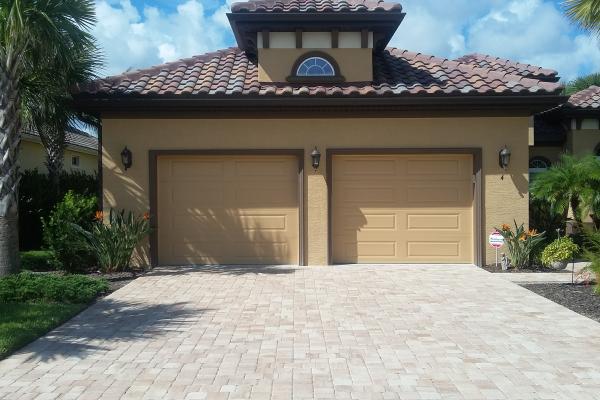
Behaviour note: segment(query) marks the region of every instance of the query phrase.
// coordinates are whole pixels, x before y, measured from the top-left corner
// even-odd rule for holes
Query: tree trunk
[[[52,196],[55,201],[59,201],[60,185],[60,175],[63,169],[64,165],[65,131],[58,132],[48,131],[40,132],[40,136],[45,140],[43,140],[46,152],[46,165],[52,187],[50,189],[52,193]]]
[[[573,214],[574,219],[575,219],[577,225],[577,229],[581,232],[581,231],[583,227],[583,222],[581,216],[580,204],[581,202],[578,196],[576,195],[575,195],[571,197],[570,203]]]
[[[0,60],[0,276],[18,272],[20,265],[18,235],[18,187],[20,176],[17,161],[20,139],[21,122],[20,117],[20,102],[16,69],[16,65],[10,60]]]

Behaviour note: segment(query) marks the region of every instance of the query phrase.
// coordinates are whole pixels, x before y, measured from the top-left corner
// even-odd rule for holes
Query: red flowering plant
[[[523,223],[519,226],[514,220],[514,230],[507,224],[503,224],[501,229],[497,229],[504,238],[507,247],[510,264],[517,269],[525,268],[529,266],[530,256],[533,251],[544,241],[545,232],[539,233],[534,229],[527,230]]]
[[[121,271],[129,269],[133,252],[138,245],[147,237],[150,232],[150,215],[146,212],[141,217],[131,212],[111,210],[106,220],[103,211],[96,211],[94,221],[91,229],[87,231],[78,226],[74,226],[84,237],[89,247],[95,254],[102,271],[107,273]]]

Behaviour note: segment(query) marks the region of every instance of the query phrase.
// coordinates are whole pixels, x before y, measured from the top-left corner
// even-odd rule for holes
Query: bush
[[[567,237],[562,237],[555,240],[547,246],[544,249],[541,256],[541,260],[544,265],[549,265],[555,262],[559,262],[569,260],[579,251],[579,246],[575,244],[571,238]]]
[[[61,266],[56,257],[53,251],[43,250],[36,251],[32,250],[32,251],[20,252],[21,267],[23,270],[36,271],[49,271],[59,269]]]
[[[88,268],[94,264],[94,260],[93,253],[90,251],[83,238],[72,226],[74,223],[84,227],[90,227],[93,222],[93,218],[97,203],[96,197],[80,195],[70,191],[64,196],[63,200],[54,207],[49,216],[42,221],[44,242],[54,253],[57,259],[65,270],[71,272],[80,271]]]
[[[539,233],[533,229],[526,231],[522,223],[519,227],[516,222],[514,222],[515,228],[514,233],[509,225],[506,224],[502,225],[502,229],[497,229],[504,238],[507,245],[510,262],[512,266],[518,269],[528,267],[529,265],[531,255],[544,240],[545,232]]]
[[[34,170],[28,170],[23,172],[19,187],[19,234],[20,250],[40,249],[43,243],[43,231],[41,219],[47,218],[54,206],[70,190],[78,194],[89,196],[97,196],[99,191],[99,181],[98,176],[77,172],[68,173],[64,171],[60,176],[58,198],[55,198],[49,188],[51,183],[47,175]]]
[[[108,273],[129,269],[132,255],[135,248],[149,234],[149,217],[146,213],[143,217],[136,216],[131,212],[125,215],[125,211],[116,212],[111,209],[108,221],[108,223],[105,223],[101,212],[98,213],[97,220],[93,225],[91,230],[87,231],[81,226],[74,226],[74,228],[84,236],[87,242],[89,247],[95,254],[102,271]]]
[[[109,288],[107,281],[103,279],[97,279],[88,277],[81,275],[69,275],[63,276],[52,274],[39,274],[28,272],[25,272],[0,279],[0,302],[9,303],[38,302],[58,302],[76,304],[83,304],[88,303],[94,299],[99,295],[107,292]]]

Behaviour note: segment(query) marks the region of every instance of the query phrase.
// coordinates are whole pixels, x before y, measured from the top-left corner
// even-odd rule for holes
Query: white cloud
[[[406,0],[402,2],[407,15],[405,21],[393,39],[392,44],[399,47],[450,58],[455,58],[465,54],[477,52],[516,60],[558,70],[561,76],[568,80],[580,75],[594,71],[600,71],[600,43],[597,39],[584,34],[577,34],[575,28],[565,16],[556,2],[545,0],[523,0],[501,1],[489,0],[452,2],[452,8],[440,8],[438,0]]]
[[[400,0],[408,14],[390,45],[444,57],[455,58],[468,53],[478,52],[557,69],[563,78],[570,79],[582,74],[600,70],[600,49],[598,40],[578,32],[566,18],[555,0]],[[111,0],[96,0],[98,23],[94,32],[107,57],[107,67],[104,73],[115,74],[131,68],[141,68],[235,45],[226,15],[233,0],[172,0],[176,5],[164,10],[147,4],[165,4],[164,0],[157,1]],[[146,5],[135,7],[139,2]]]
[[[232,45],[232,35],[226,21],[224,8],[220,7],[208,12],[200,0],[188,0],[180,3],[173,12],[167,13],[155,7],[146,6],[143,10],[138,9],[128,0],[96,0],[98,23],[93,32],[104,52],[107,63],[104,74],[117,74],[126,70],[146,67],[226,47]]]

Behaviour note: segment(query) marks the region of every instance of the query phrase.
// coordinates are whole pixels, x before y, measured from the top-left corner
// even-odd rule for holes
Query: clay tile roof
[[[574,94],[569,98],[567,105],[571,108],[576,108],[584,110],[596,110],[600,109],[600,87],[596,86],[590,86],[590,87]]]
[[[427,95],[435,96],[446,95],[482,95],[559,94],[563,87],[558,83],[545,81],[513,72],[444,59],[393,48],[374,54],[373,66],[374,82],[332,84],[262,83],[258,82],[258,67],[237,47],[215,52],[95,81],[79,87],[77,94],[92,96],[191,96],[196,98],[263,97],[355,97]]]
[[[494,71],[509,73],[546,81],[557,82],[559,79],[558,72],[553,70],[500,58],[481,54],[469,54],[456,59],[455,61],[472,65],[478,67],[487,68]]]
[[[233,13],[255,12],[266,13],[292,13],[315,12],[363,12],[396,11],[402,11],[402,6],[397,3],[387,2],[380,0],[254,0],[252,1],[234,3],[230,8]]]

